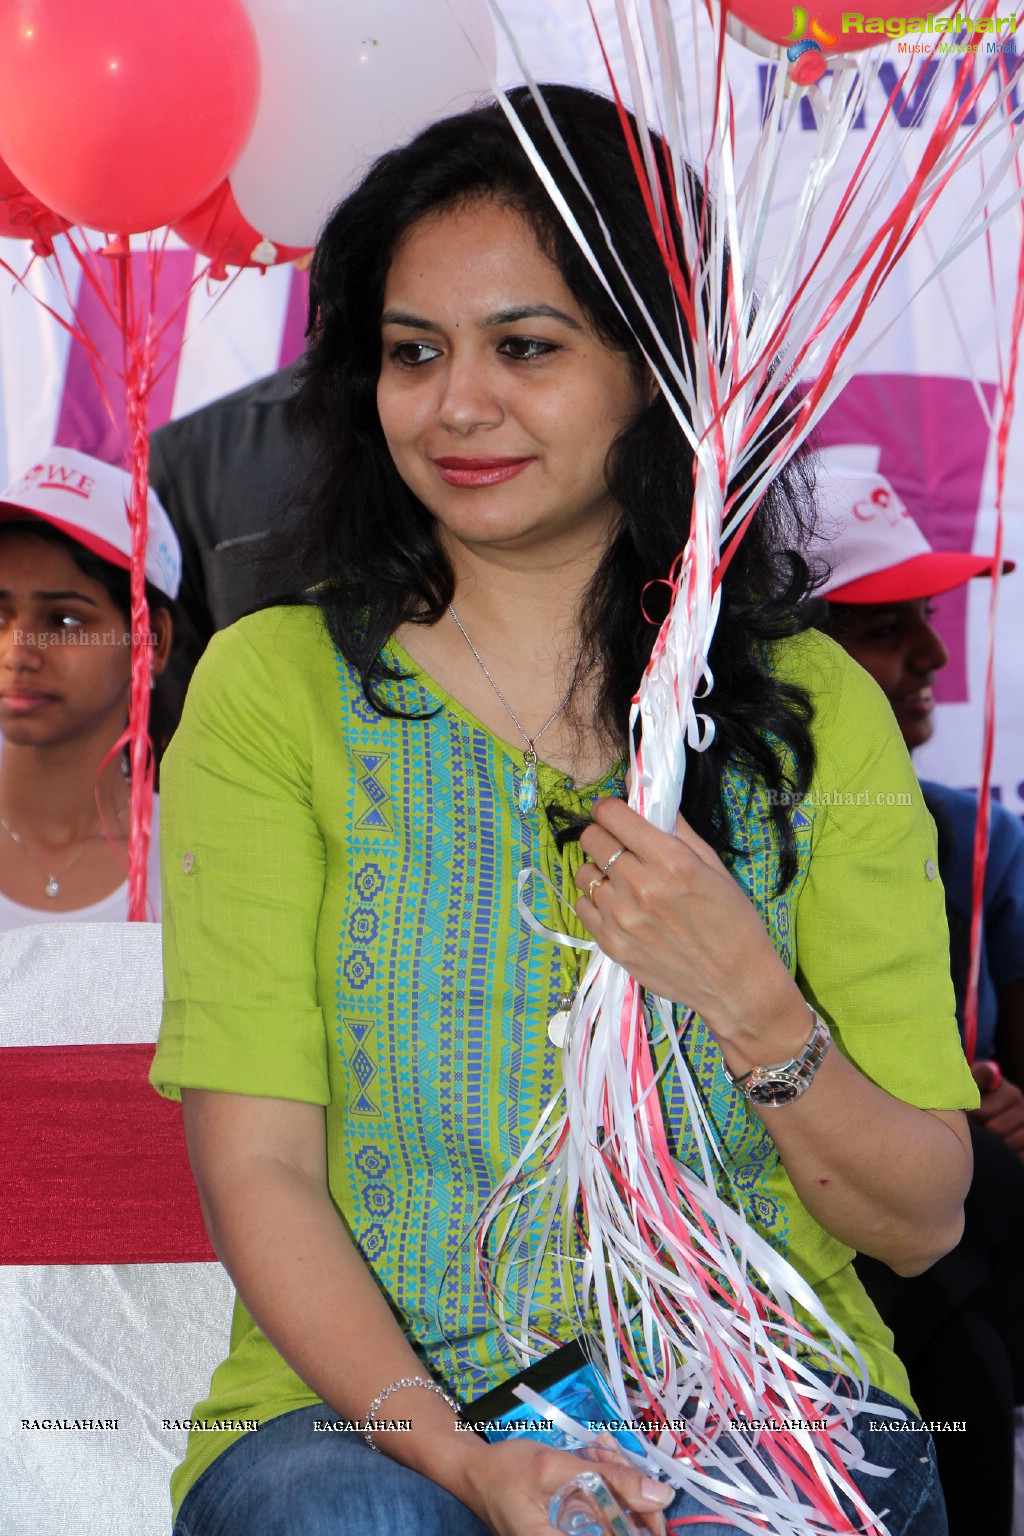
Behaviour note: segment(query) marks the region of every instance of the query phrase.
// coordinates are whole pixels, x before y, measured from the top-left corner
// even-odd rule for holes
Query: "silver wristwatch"
[[[723,1062],[723,1070],[728,1081],[745,1097],[759,1107],[779,1107],[791,1103],[805,1092],[810,1085],[831,1044],[831,1036],[828,1026],[815,1010],[810,1009],[813,1021],[810,1035],[801,1053],[785,1063],[755,1067],[740,1076],[733,1076]]]

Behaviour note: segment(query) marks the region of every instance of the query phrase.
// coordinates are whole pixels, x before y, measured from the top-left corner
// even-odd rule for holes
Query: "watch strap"
[[[755,1067],[735,1077],[722,1060],[723,1070],[728,1081],[745,1097],[755,1104],[772,1107],[780,1107],[802,1095],[810,1085],[831,1044],[831,1035],[828,1025],[815,1010],[808,1005],[812,1018],[812,1028],[802,1051],[787,1062]]]

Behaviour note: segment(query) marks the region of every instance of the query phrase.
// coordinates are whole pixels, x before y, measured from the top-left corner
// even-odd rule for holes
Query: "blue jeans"
[[[284,1413],[232,1444],[199,1478],[183,1502],[172,1536],[489,1536],[488,1529],[465,1506],[431,1480],[370,1449],[360,1434],[349,1432],[314,1432],[313,1423],[333,1417],[321,1404]],[[860,1416],[858,1434],[869,1463],[896,1468],[889,1478],[858,1476],[857,1482],[873,1510],[888,1510],[885,1523],[891,1536],[947,1536],[947,1524],[931,1438],[924,1430],[896,1433],[870,1429],[870,1412]],[[729,1536],[735,1528],[712,1521],[678,1528],[688,1536]],[[702,1506],[681,1493],[666,1513],[669,1520],[702,1514]],[[893,1405],[894,1399],[873,1390],[869,1401]]]
[[[870,1408],[854,1421],[856,1437],[864,1449],[867,1464],[893,1469],[889,1477],[877,1477],[855,1472],[853,1480],[875,1514],[886,1510],[883,1522],[890,1536],[948,1536],[946,1509],[938,1476],[935,1449],[930,1435],[896,1398],[872,1388],[867,1403],[896,1407],[906,1414],[910,1430],[896,1432],[873,1428]],[[711,1521],[678,1528],[681,1536],[732,1536],[734,1527]],[[699,1516],[703,1511],[698,1501],[680,1493],[667,1512],[669,1522],[682,1516]],[[846,1512],[856,1527],[861,1518],[846,1500],[842,1500]],[[893,1420],[881,1419],[873,1422],[888,1424]]]
[[[490,1536],[486,1526],[463,1504],[433,1481],[376,1451],[356,1432],[315,1432],[314,1421],[331,1421],[334,1415],[320,1404],[281,1414],[235,1442],[200,1476],[182,1503],[172,1536]]]

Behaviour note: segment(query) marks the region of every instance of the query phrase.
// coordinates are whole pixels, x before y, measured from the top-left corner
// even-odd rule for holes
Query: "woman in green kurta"
[[[855,1247],[913,1271],[955,1242],[969,1164],[960,1108],[976,1102],[953,1022],[933,840],[908,760],[877,690],[825,639],[802,632],[806,567],[784,550],[800,536],[795,484],[776,485],[730,569],[713,660],[716,745],[692,764],[676,836],[658,833],[622,803],[625,707],[655,633],[640,607],[686,537],[691,462],[630,332],[566,235],[497,107],[439,125],[379,164],[329,223],[313,266],[313,344],[303,399],[325,445],[307,552],[333,571],[312,605],[267,610],[218,637],[200,667],[163,773],[167,1004],[152,1080],[183,1103],[189,1146],[213,1242],[239,1288],[230,1356],[218,1370],[174,1487],[179,1532],[547,1532],[547,1500],[578,1466],[568,1454],[523,1442],[490,1447],[456,1429],[452,1398],[471,1399],[518,1368],[487,1311],[469,1240],[474,1220],[560,1084],[560,1056],[547,1030],[575,979],[565,960],[518,918],[519,871],[540,867],[563,896],[538,895],[539,916],[589,934],[651,990],[698,1010],[684,1042],[729,1168],[733,1196],[763,1236],[795,1265],[862,1351],[874,1389],[909,1403],[905,1376],[849,1265]],[[548,97],[652,311],[672,303],[611,104],[564,87]],[[927,1456],[913,1455],[915,1486],[885,1501],[905,1513],[892,1536],[937,1534]],[[647,1530],[658,1531],[668,1495],[613,1461],[606,1478]],[[566,1337],[573,1311],[554,1266],[542,1266],[533,1319],[541,1333]],[[384,1464],[353,1433],[321,1434],[314,1423],[386,1415],[413,1425],[373,1436]],[[684,1162],[694,1154],[677,1085],[666,1084],[664,1108]],[[782,1063],[758,1105],[754,1069]]]

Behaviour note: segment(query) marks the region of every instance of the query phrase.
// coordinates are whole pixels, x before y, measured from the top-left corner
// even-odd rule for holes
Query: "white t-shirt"
[[[121,885],[100,901],[82,908],[70,910],[25,906],[15,902],[0,891],[0,932],[22,927],[48,923],[91,922],[125,922],[128,915],[128,883],[126,879]],[[147,874],[147,903],[149,914],[155,922],[160,918],[159,813],[159,796],[153,796],[152,822]]]

